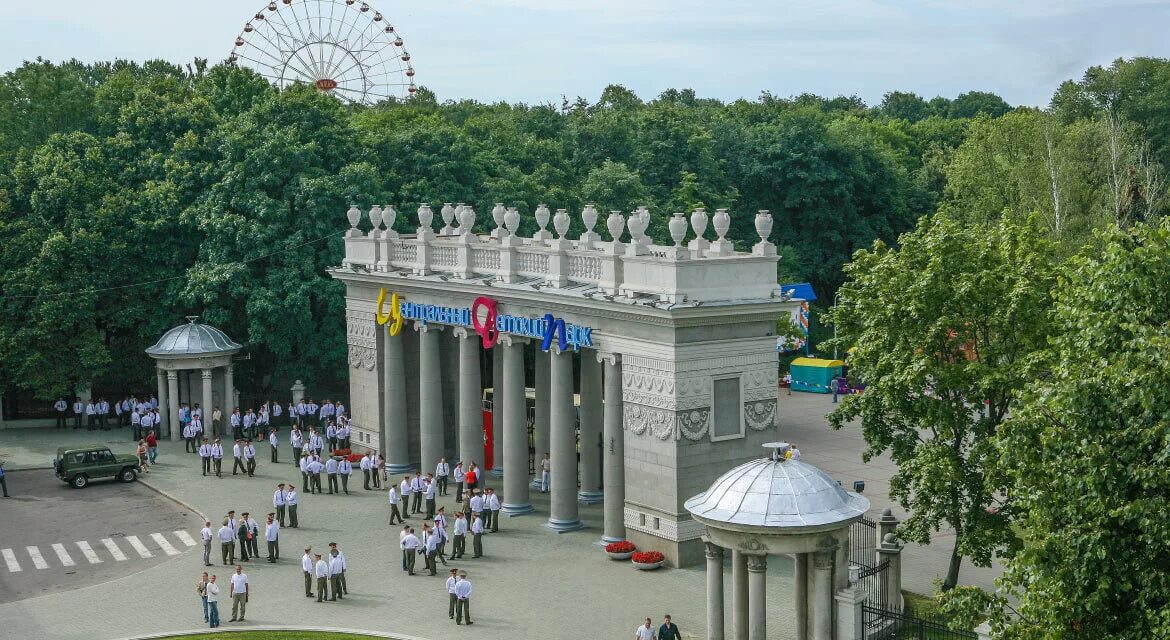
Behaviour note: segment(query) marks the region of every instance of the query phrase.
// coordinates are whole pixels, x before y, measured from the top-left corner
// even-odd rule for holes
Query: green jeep
[[[114,477],[124,482],[132,482],[136,480],[140,469],[139,459],[133,455],[116,455],[105,445],[94,444],[63,447],[59,448],[54,463],[55,475],[63,481],[75,488],[85,488],[91,480],[110,477]]]

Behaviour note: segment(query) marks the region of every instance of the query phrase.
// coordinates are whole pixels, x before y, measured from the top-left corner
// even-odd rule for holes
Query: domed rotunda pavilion
[[[767,443],[773,456],[747,462],[723,474],[703,493],[686,500],[684,506],[705,528],[707,567],[708,640],[724,640],[723,591],[724,549],[732,550],[733,638],[751,640],[766,640],[766,572],[768,555],[790,554],[795,557],[794,589],[798,640],[833,640],[835,636],[833,611],[835,591],[849,586],[848,565],[849,528],[870,508],[869,499],[846,490],[819,468],[799,459],[786,459],[788,443]]]
[[[205,419],[209,421],[213,407],[220,406],[225,418],[234,410],[235,402],[232,357],[244,347],[231,340],[224,332],[213,326],[197,323],[198,316],[187,316],[188,323],[179,325],[167,331],[146,353],[156,360],[158,381],[158,399],[161,406],[167,406],[165,419],[170,440],[178,440],[181,434],[177,428],[180,402],[199,403],[204,412]],[[201,372],[202,384],[201,394],[197,394],[193,379],[195,371]],[[216,387],[221,389],[220,393],[215,392]]]

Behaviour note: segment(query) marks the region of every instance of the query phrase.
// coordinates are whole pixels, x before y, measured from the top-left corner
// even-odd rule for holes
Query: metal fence
[[[863,517],[854,523],[850,528],[849,563],[862,567],[872,567],[877,564],[876,558],[877,526],[876,522]]]
[[[892,595],[887,593],[887,578],[886,573],[889,567],[889,562],[885,561],[871,567],[861,567],[859,574],[859,579],[856,586],[860,587],[867,594],[866,601],[869,606],[885,609],[890,607]]]
[[[865,640],[974,640],[978,637],[974,632],[953,630],[948,627],[946,621],[935,616],[916,614],[909,610],[898,612],[867,604],[863,608]]]

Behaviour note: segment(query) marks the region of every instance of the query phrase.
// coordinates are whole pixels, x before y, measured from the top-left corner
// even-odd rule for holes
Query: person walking
[[[250,478],[254,477],[256,466],[256,450],[251,440],[247,440],[243,451],[247,466],[247,473]]]
[[[197,593],[199,596],[202,604],[203,622],[205,623],[209,622],[208,601],[206,592],[206,588],[209,582],[209,575],[207,572],[203,572],[197,583]]]
[[[466,535],[468,531],[468,522],[462,510],[455,513],[455,519],[453,525],[453,544],[452,559],[462,558],[465,553],[466,539]]]
[[[634,633],[634,640],[655,640],[656,633],[656,629],[653,627],[651,618],[647,617],[645,620],[644,624],[637,627]]]
[[[457,603],[457,599],[455,587],[458,581],[457,569],[452,568],[450,571],[450,575],[446,581],[446,586],[449,596],[449,618],[454,620],[455,616]]]
[[[452,473],[456,486],[456,502],[459,503],[463,501],[463,492],[465,477],[462,460],[457,464]]]
[[[476,511],[470,530],[473,536],[473,558],[479,558],[483,556],[482,537],[484,530],[483,523],[479,513]]]
[[[499,517],[502,506],[499,497],[495,492],[494,488],[490,487],[486,489],[487,494],[485,498],[485,508],[490,516],[491,528],[491,532],[495,533],[499,531]]]
[[[267,520],[265,530],[265,537],[267,544],[268,555],[267,560],[270,563],[275,563],[279,558],[279,533],[280,525],[275,520],[275,514],[271,513],[267,515]]]
[[[312,597],[312,580],[314,576],[314,560],[311,554],[311,547],[307,547],[302,558],[302,567],[304,579],[305,597]]]
[[[343,456],[338,463],[338,475],[341,481],[342,491],[348,495],[348,482],[349,478],[352,473],[352,464],[348,457]]]
[[[157,437],[154,430],[143,427],[148,431],[145,439],[148,449],[148,459],[150,465],[155,465],[158,457],[158,448]],[[146,417],[145,415],[143,418],[145,424]]]
[[[205,566],[213,566],[210,562],[211,544],[212,544],[213,532],[210,526],[210,521],[205,521],[205,526],[201,529],[200,534],[203,546],[203,560]]]
[[[424,523],[423,528],[423,541],[424,563],[429,576],[436,575],[435,555],[437,550],[437,546],[438,538],[430,527]]]
[[[448,480],[450,472],[450,467],[445,457],[441,457],[439,463],[437,464],[434,476],[438,484],[438,495],[443,496],[448,495]]]
[[[271,452],[271,463],[278,463],[278,435],[276,429],[271,429],[269,437],[269,441]]]
[[[286,497],[285,487],[285,483],[279,483],[276,490],[273,495],[273,504],[280,526],[284,527],[285,521]]]
[[[136,455],[139,461],[140,469],[142,473],[149,473],[149,449],[144,440],[140,440],[136,448]]]
[[[665,615],[663,623],[659,628],[657,638],[657,640],[682,640],[682,636],[677,626],[671,620],[671,615]]]
[[[233,447],[233,459],[234,461],[232,475],[236,475],[239,473],[237,472],[248,473],[243,461],[243,444],[241,439],[236,438]]]
[[[399,499],[396,488],[392,485],[391,485],[388,491],[388,496],[390,507],[389,525],[394,525],[396,517],[398,519],[398,523],[403,523],[404,521],[399,508]]]
[[[207,584],[205,593],[208,607],[208,621],[211,628],[217,628],[220,624],[218,605],[218,596],[220,592],[220,588],[217,584],[215,575],[211,575]]]
[[[232,601],[232,616],[228,622],[244,621],[248,601],[250,592],[250,586],[247,574],[243,573],[242,565],[236,564],[235,571],[230,580],[229,597]]]
[[[474,624],[470,618],[469,606],[469,602],[472,591],[472,584],[468,581],[466,571],[460,571],[459,578],[455,586],[456,604],[456,619],[457,625],[461,625],[465,619],[468,626]]]
[[[290,434],[290,443],[293,453],[293,462],[294,466],[298,464],[301,458],[304,447],[304,441],[301,432],[297,427],[294,426]]]
[[[222,565],[230,565],[235,563],[235,533],[231,525],[229,520],[225,519],[222,526],[219,530],[217,535],[220,542],[221,547]]]
[[[839,379],[837,377],[833,377],[830,383],[830,388],[832,395],[832,403],[838,403],[838,395],[840,387]]]
[[[222,467],[223,449],[220,438],[216,437],[211,446],[210,453],[215,475],[218,478],[222,478]]]
[[[416,556],[421,543],[412,528],[408,528],[406,535],[402,538],[401,545],[404,555],[406,565],[405,568],[409,576],[415,575],[414,570],[416,562]]]
[[[321,554],[315,554],[315,565],[314,572],[317,582],[317,602],[323,602],[328,595],[329,566],[327,562],[323,560]]]
[[[295,485],[290,483],[285,495],[285,501],[289,520],[290,528],[298,528],[297,508],[298,504],[298,498]]]

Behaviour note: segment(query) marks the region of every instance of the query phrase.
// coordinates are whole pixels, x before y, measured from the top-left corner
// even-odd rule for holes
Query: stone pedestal
[[[865,602],[866,594],[861,588],[849,587],[837,592],[834,597],[836,604],[837,631],[835,640],[864,640],[864,626],[863,607]]]

